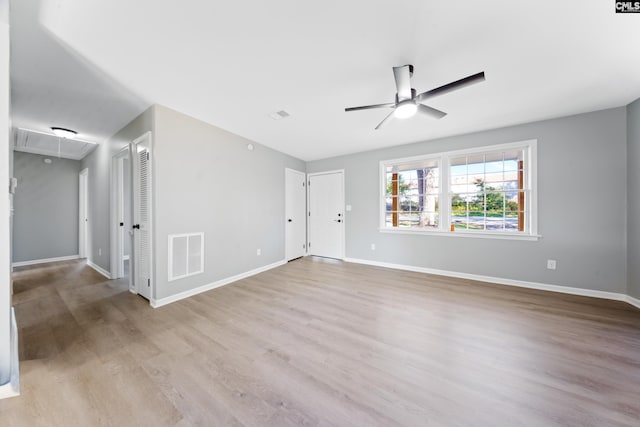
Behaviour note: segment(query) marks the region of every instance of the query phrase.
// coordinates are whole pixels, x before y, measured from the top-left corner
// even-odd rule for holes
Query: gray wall
[[[156,129],[153,149],[155,200],[155,258],[156,298],[162,298],[285,259],[284,234],[284,187],[285,167],[305,171],[304,162],[167,108],[156,105]],[[171,282],[167,281],[168,235],[189,232],[205,232],[205,273]],[[246,147],[251,142],[256,148],[249,152]],[[262,251],[261,257],[255,254],[258,248]]]
[[[627,287],[626,264],[626,109],[622,107],[602,111],[384,149],[307,163],[308,173],[337,169],[345,169],[346,203],[352,205],[353,210],[346,213],[346,257],[384,262],[580,288],[625,293]],[[538,241],[522,241],[379,233],[379,161],[388,159],[488,145],[527,140],[538,139],[538,231],[543,237]],[[557,271],[546,270],[546,259],[557,259]],[[376,244],[376,251],[370,250],[371,242]]]
[[[106,271],[110,271],[110,187],[112,158],[125,146],[148,131],[153,131],[153,116],[154,108],[150,107],[112,137],[100,145],[89,155],[82,160],[82,168],[88,168],[89,207],[90,247],[88,253],[88,258]]]
[[[78,202],[80,161],[20,152],[15,151],[14,156],[14,175],[18,181],[17,191],[14,198],[13,247],[13,262],[27,261],[75,255],[78,255]],[[52,159],[52,164],[43,163],[45,158]]]
[[[640,98],[627,106],[627,137],[628,141],[627,150],[627,174],[628,180],[627,196],[628,216],[627,214],[628,239],[627,243],[628,247],[627,259],[628,271],[628,294],[633,297],[640,298],[640,223],[637,218],[640,218]]]

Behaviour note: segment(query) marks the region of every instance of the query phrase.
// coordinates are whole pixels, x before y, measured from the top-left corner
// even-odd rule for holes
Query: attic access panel
[[[68,139],[60,138],[55,135],[22,128],[18,128],[15,133],[14,149],[18,151],[49,156],[80,160],[94,150],[97,144],[93,142],[80,139]]]

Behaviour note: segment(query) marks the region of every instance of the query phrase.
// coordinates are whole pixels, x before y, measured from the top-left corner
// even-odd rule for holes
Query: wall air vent
[[[204,232],[199,233],[181,234],[168,235],[168,281],[172,281],[204,272]]]

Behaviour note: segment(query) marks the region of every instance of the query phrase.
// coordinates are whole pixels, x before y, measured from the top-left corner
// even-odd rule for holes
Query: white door
[[[134,259],[134,270],[131,274],[134,278],[135,291],[147,299],[151,300],[152,274],[152,235],[151,231],[152,223],[152,215],[151,211],[152,203],[151,180],[152,176],[151,165],[151,135],[148,133],[133,142],[133,160],[135,183],[133,195],[134,207],[134,216],[132,228],[134,235],[133,255]]]
[[[129,251],[133,234],[131,226],[131,205],[132,184],[130,180],[131,173],[129,160],[131,148],[131,143],[119,152],[112,159],[112,206],[111,251],[111,274],[113,279],[121,278],[125,276],[126,272],[124,260],[129,258]],[[135,287],[130,279],[130,289],[135,291]]]
[[[311,255],[340,259],[344,258],[344,178],[343,171],[309,174],[308,186],[309,202],[309,229],[308,250]]]
[[[285,213],[286,257],[287,261],[304,256],[306,248],[306,218],[305,214],[306,208],[306,176],[304,173],[290,169],[285,169]]]
[[[88,169],[83,169],[79,174],[79,249],[79,258],[88,258]]]

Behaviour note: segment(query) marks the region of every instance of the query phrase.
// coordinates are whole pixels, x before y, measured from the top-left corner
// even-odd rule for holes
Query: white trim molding
[[[15,309],[11,306],[10,333],[11,331],[10,352],[11,361],[10,374],[10,379],[8,383],[0,385],[0,399],[14,397],[20,395],[19,378],[19,368],[18,333],[15,315]]]
[[[105,277],[111,280],[111,276],[110,272],[104,269],[98,265],[92,262],[91,260],[87,259],[86,264],[90,267]]]
[[[458,278],[503,285],[533,289],[583,296],[612,300],[625,302],[640,308],[640,300],[636,299],[625,294],[597,290],[593,290],[574,287],[548,284],[481,275],[429,268],[390,263],[361,259],[349,258],[345,258],[346,262],[368,265],[386,268],[394,269]]]
[[[189,290],[172,295],[168,297],[157,299],[151,299],[151,305],[154,309],[201,293],[238,281],[283,265],[288,262],[285,260],[281,260],[274,263],[270,264],[236,275],[226,278]]]
[[[47,263],[72,260],[80,259],[79,255],[74,255],[59,257],[33,260],[16,262],[12,263],[12,267],[17,267],[33,265]]]
[[[440,237],[469,238],[508,240],[533,241],[537,241],[541,239],[541,235],[506,233],[495,232],[495,233],[480,231],[475,232],[471,231],[462,231],[448,232],[425,230],[416,229],[388,228],[378,228],[379,233],[418,235],[428,235]]]
[[[637,299],[628,295],[625,295],[626,298],[623,300],[630,304],[640,309],[640,299]]]

